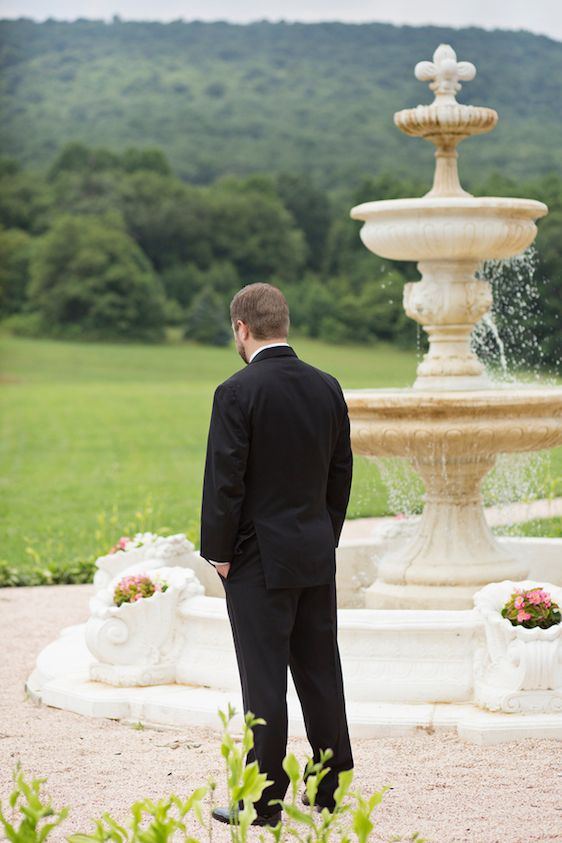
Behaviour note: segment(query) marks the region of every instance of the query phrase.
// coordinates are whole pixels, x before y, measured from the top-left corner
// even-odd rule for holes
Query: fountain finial
[[[459,80],[468,81],[474,79],[476,72],[476,67],[470,62],[458,62],[456,53],[450,45],[442,44],[435,50],[432,61],[422,61],[417,64],[414,71],[417,79],[421,81],[427,81],[432,80],[429,86],[436,96],[436,101],[444,102],[444,98],[451,102],[456,102],[455,96],[462,88]]]
[[[394,116],[394,123],[406,134],[421,137],[433,143],[436,148],[436,166],[433,187],[427,195],[431,197],[467,197],[471,196],[460,185],[457,166],[457,144],[470,136],[490,131],[496,125],[498,114],[491,108],[460,104],[456,99],[456,94],[461,88],[460,80],[472,80],[476,74],[476,67],[471,62],[458,62],[456,54],[450,45],[442,44],[435,50],[432,62],[426,61],[419,62],[415,68],[415,76],[422,81],[431,81],[430,88],[435,94],[435,100],[429,105],[419,105],[415,108],[399,111]]]

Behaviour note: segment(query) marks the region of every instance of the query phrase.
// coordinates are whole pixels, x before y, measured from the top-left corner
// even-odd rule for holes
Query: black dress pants
[[[252,537],[237,556],[224,583],[228,613],[232,629],[242,689],[244,709],[265,720],[267,725],[255,727],[254,735],[255,745],[247,760],[257,760],[261,769],[273,783],[254,806],[259,815],[271,814],[279,809],[268,805],[270,799],[284,799],[289,779],[281,767],[286,751],[288,724],[286,695],[287,689],[287,668],[290,668],[302,708],[307,736],[312,748],[314,762],[319,760],[320,750],[330,748],[334,754],[328,765],[331,771],[320,783],[317,802],[331,808],[339,772],[354,767],[347,725],[341,667],[337,639],[337,617],[335,580],[326,585],[303,588],[266,589],[256,539]]]

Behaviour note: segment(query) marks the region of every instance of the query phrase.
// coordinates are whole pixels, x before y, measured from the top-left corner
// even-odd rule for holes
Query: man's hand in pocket
[[[217,571],[222,577],[226,579],[228,576],[229,571],[231,566],[230,563],[226,563],[222,564],[218,564],[215,566]]]

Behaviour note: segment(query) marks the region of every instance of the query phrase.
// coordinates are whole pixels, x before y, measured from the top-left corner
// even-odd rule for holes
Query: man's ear
[[[236,320],[235,331],[239,336],[241,340],[245,342],[249,339],[250,331],[248,325],[241,320]]]

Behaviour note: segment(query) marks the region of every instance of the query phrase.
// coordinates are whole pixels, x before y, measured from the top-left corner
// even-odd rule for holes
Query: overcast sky
[[[525,29],[562,40],[562,0],[463,0],[353,0],[243,0],[131,0],[0,0],[0,17],[24,17],[44,20],[49,17],[71,20],[81,17],[110,20],[115,13],[126,20],[225,20],[242,23],[263,19],[311,22],[331,20],[350,22],[380,21],[401,24],[433,24],[460,27],[474,25],[486,28]]]

